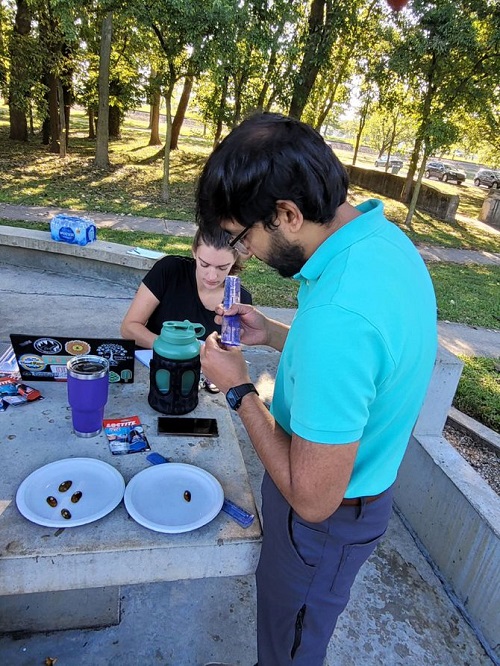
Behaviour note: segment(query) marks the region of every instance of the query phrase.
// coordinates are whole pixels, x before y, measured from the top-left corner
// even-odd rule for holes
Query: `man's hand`
[[[248,345],[264,345],[268,344],[267,318],[253,306],[242,304],[233,304],[225,310],[222,306],[218,306],[215,310],[217,314],[215,318],[216,323],[222,324],[222,315],[240,315],[240,325],[241,329],[240,338],[242,343]]]
[[[207,377],[225,394],[231,388],[251,381],[249,377],[247,366],[240,348],[234,347],[221,347],[219,335],[213,332],[206,340],[200,352],[201,365],[203,374]]]
[[[240,315],[240,339],[242,344],[249,345],[268,345],[281,352],[288,333],[289,327],[282,323],[267,317],[253,306],[242,304],[233,304],[225,310],[221,305],[216,308],[216,313],[215,322],[220,325],[222,324],[222,315]]]

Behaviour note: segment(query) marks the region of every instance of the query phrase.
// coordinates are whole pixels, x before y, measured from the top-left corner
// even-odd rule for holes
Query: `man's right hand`
[[[222,315],[239,315],[241,328],[240,339],[242,344],[249,345],[268,345],[281,352],[288,333],[289,327],[275,320],[268,318],[261,312],[251,305],[239,304],[233,304],[225,310],[221,305],[216,308],[217,315],[215,318],[216,323],[222,324]]]

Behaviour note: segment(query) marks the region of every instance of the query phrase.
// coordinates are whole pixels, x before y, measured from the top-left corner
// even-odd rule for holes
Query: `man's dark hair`
[[[291,200],[299,207],[305,219],[322,225],[333,221],[338,207],[347,200],[348,176],[344,166],[319,134],[310,126],[295,119],[274,113],[259,113],[248,118],[232,131],[215,149],[204,166],[198,185],[197,198],[197,221],[201,228],[214,228],[225,220],[232,220],[247,228],[259,221],[269,228],[274,226],[277,200]]]

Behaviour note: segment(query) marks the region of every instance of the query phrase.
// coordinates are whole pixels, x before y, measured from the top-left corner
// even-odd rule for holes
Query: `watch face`
[[[243,384],[229,389],[226,395],[226,398],[228,403],[232,409],[236,410],[240,407],[242,399],[244,396],[251,392],[258,393],[255,387],[251,382],[247,384]]]
[[[237,393],[234,388],[232,388],[227,392],[226,397],[228,403],[232,409],[236,409],[240,404],[241,403],[241,399],[239,395]]]

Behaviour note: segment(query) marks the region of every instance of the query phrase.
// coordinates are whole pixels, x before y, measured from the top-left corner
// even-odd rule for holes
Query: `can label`
[[[221,342],[226,345],[231,346],[240,346],[240,315],[232,315],[230,316],[224,315],[221,328]],[[241,287],[241,282],[239,276],[227,276],[225,280],[224,299],[224,308],[228,308],[235,303],[240,303]]]

